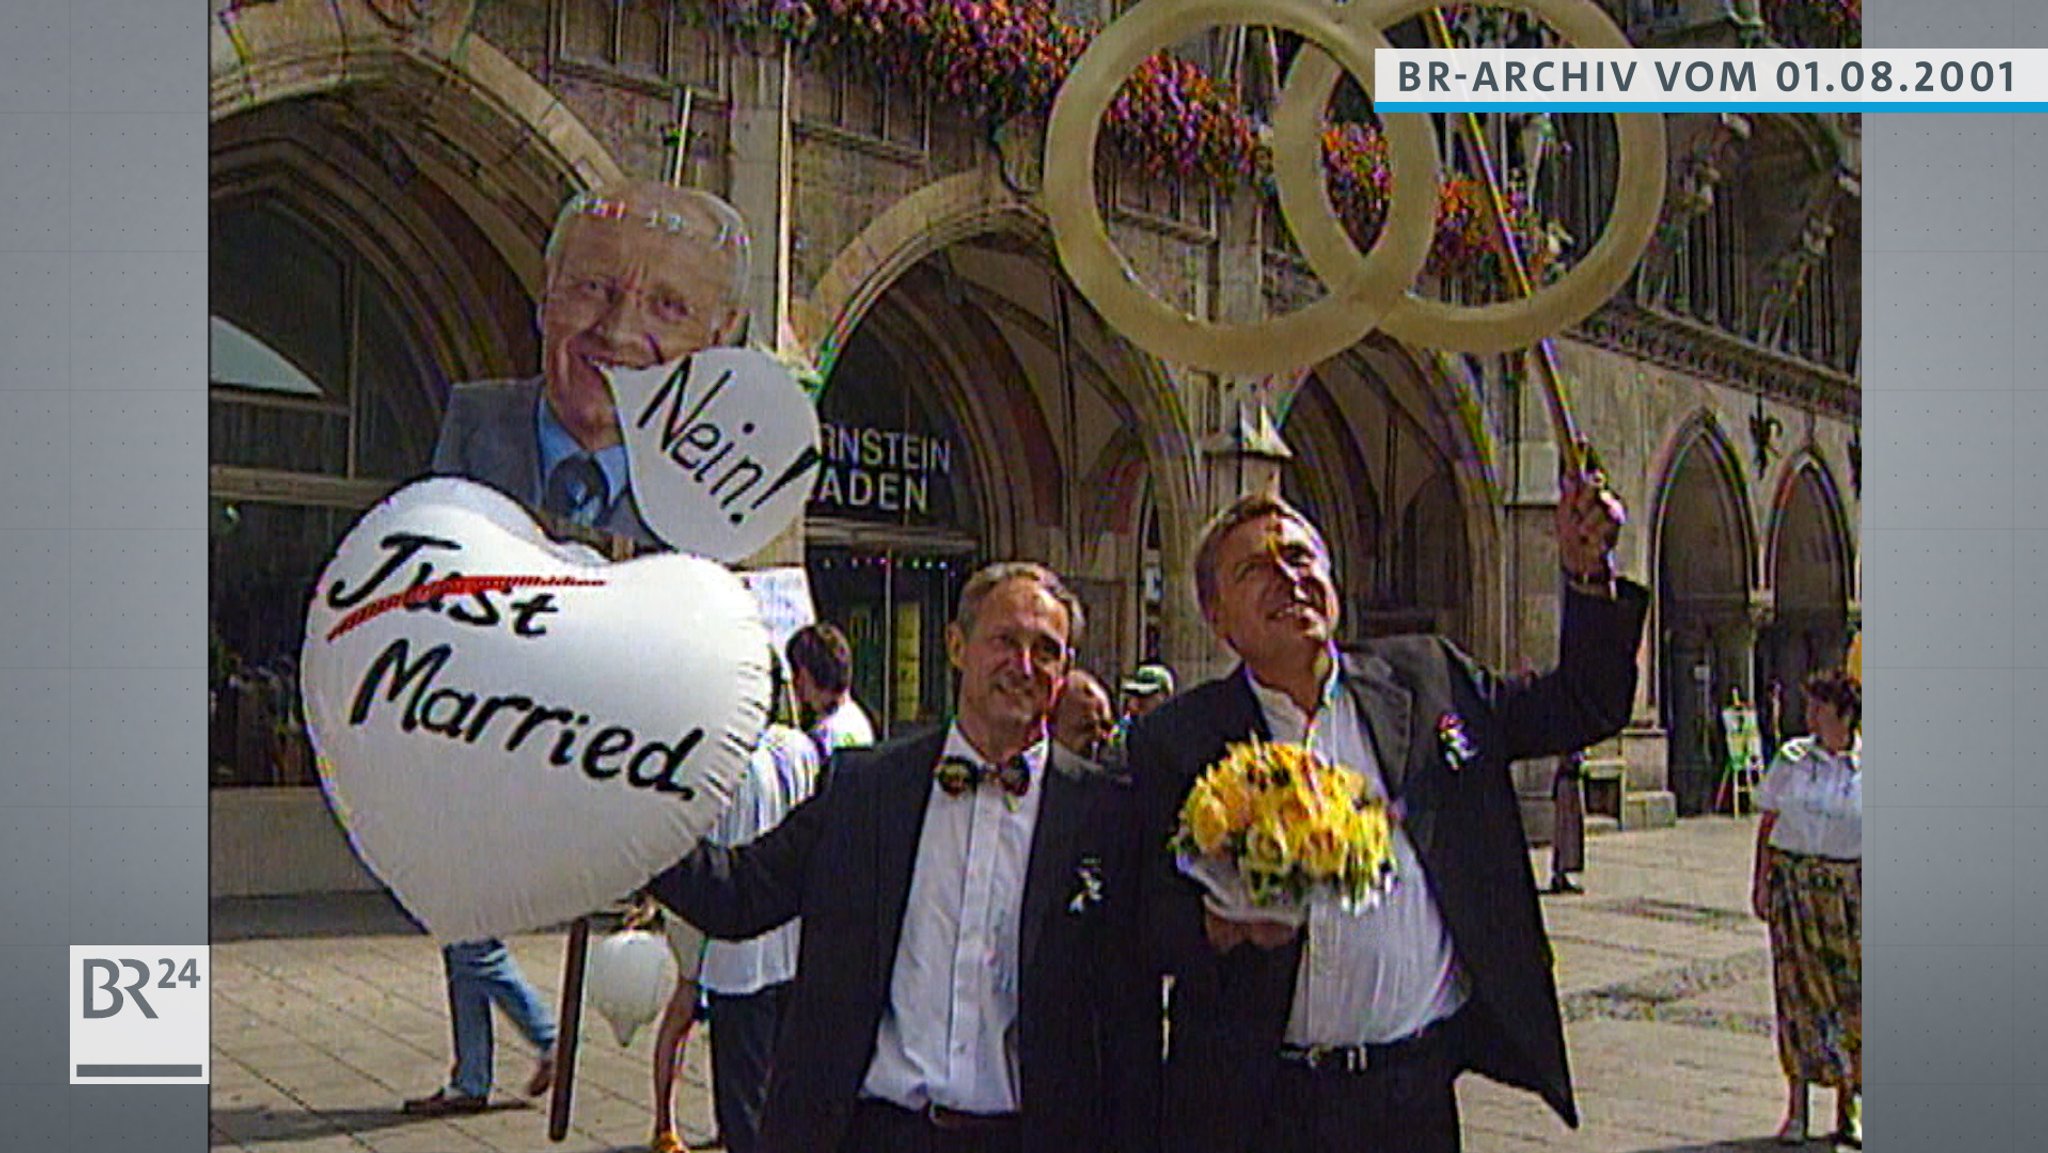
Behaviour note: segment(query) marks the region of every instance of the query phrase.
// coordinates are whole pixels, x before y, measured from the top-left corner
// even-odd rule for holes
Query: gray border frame
[[[2048,624],[2027,604],[2048,580],[2036,560],[2048,549],[2048,394],[2018,371],[2048,337],[2048,231],[2040,221],[2048,123],[2038,116],[1878,115],[1865,120],[1865,406],[1864,583],[1867,761],[1865,970],[1867,1123],[1883,1149],[2033,1150],[2043,1139],[2015,1107],[2028,1086],[2048,1083],[2048,1065],[2029,1042],[2048,1028],[2048,1005],[2036,976],[2048,967],[2048,784],[2023,770],[2023,752],[2038,747],[2045,711],[2027,696],[2048,669]],[[1865,7],[1865,45],[1874,48],[2048,47],[2048,11],[2018,0],[1880,1]]]
[[[15,1],[0,5],[0,494],[0,803],[0,1037],[0,1144],[10,1149],[206,1148],[207,1090],[201,1086],[70,1086],[66,974],[69,944],[201,944],[206,943],[205,612],[206,18],[200,5],[125,0]]]
[[[205,550],[205,22],[198,7],[128,0],[0,5],[0,493],[0,850],[0,974],[0,1113],[12,1148],[101,1149],[142,1138],[157,1149],[206,1148],[206,1092],[196,1087],[68,1087],[64,970],[70,942],[195,944],[205,940],[204,630]],[[2019,1122],[2016,1088],[2048,1083],[2048,1062],[2026,1043],[2048,1029],[2048,882],[2048,783],[2021,775],[2021,750],[2040,748],[2048,713],[2022,696],[2048,673],[2048,621],[2022,604],[2042,582],[2048,546],[2048,388],[2019,381],[2019,362],[2048,346],[2048,225],[2041,221],[2048,123],[2038,118],[1903,114],[1870,117],[1865,128],[1866,439],[1870,461],[1865,544],[1871,856],[1867,972],[1870,1115],[1881,1148],[2031,1149],[2039,1134]],[[1864,13],[1871,47],[2048,46],[2048,10],[2016,0],[1870,1]]]

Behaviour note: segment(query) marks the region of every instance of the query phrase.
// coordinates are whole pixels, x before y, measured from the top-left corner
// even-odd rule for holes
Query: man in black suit
[[[1138,850],[1132,791],[1047,739],[1047,714],[1070,667],[1081,607],[1053,573],[1036,564],[1010,563],[986,567],[967,582],[947,638],[949,660],[960,676],[958,717],[946,732],[837,755],[824,790],[759,841],[734,850],[703,846],[650,884],[656,897],[714,937],[745,938],[802,916],[800,956],[775,1053],[760,1145],[772,1153],[1020,1153],[1024,1150],[1146,1150],[1152,1145],[1159,1040],[1156,984],[1148,984],[1136,918]]]
[[[1172,975],[1160,1147],[1196,1151],[1448,1153],[1461,1147],[1454,1079],[1466,1068],[1538,1093],[1572,1126],[1576,1117],[1551,966],[1508,765],[1519,758],[1570,751],[1606,739],[1629,719],[1646,591],[1614,577],[1610,559],[1623,511],[1596,475],[1566,479],[1558,517],[1560,555],[1568,576],[1559,667],[1543,676],[1515,682],[1483,670],[1441,637],[1407,636],[1338,649],[1339,596],[1326,545],[1312,523],[1274,495],[1242,498],[1208,527],[1195,557],[1199,601],[1215,634],[1244,661],[1233,673],[1192,690],[1135,727],[1128,750],[1148,828],[1144,904],[1155,957]],[[1243,907],[1210,899],[1164,848],[1191,783],[1233,743],[1252,738],[1306,743],[1321,756],[1360,771],[1395,808],[1397,881],[1383,904],[1354,917],[1321,895],[1310,899],[1306,930],[1249,917]]]

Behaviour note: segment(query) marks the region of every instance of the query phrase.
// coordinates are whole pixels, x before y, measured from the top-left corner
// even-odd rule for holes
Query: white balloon
[[[772,357],[755,349],[717,348],[701,351],[685,361],[643,369],[601,368],[610,381],[627,450],[634,499],[650,530],[674,548],[726,561],[744,560],[768,544],[802,513],[820,465],[820,429],[814,404],[786,368]]]
[[[646,931],[626,930],[606,936],[591,947],[587,958],[585,992],[588,1003],[606,1018],[621,1046],[630,1045],[636,1030],[658,1019],[678,980],[678,968],[664,938]]]
[[[575,918],[626,895],[692,848],[725,807],[767,720],[769,642],[752,597],[736,576],[712,561],[673,553],[608,564],[589,549],[550,540],[519,505],[486,486],[438,477],[403,487],[365,515],[344,538],[315,588],[303,647],[301,692],[325,790],[358,855],[430,932],[448,941],[503,935]]]

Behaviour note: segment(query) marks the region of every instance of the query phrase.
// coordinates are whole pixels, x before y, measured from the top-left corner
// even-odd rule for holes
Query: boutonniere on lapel
[[[1455,712],[1445,712],[1439,719],[1437,726],[1439,740],[1447,768],[1455,773],[1478,759],[1479,752],[1467,733],[1464,722]]]
[[[1082,915],[1103,900],[1104,894],[1100,857],[1090,855],[1082,858],[1076,870],[1076,888],[1067,906],[1069,914]]]

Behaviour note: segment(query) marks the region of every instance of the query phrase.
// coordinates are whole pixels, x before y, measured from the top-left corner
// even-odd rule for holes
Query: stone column
[[[1560,496],[1558,444],[1541,389],[1525,360],[1508,362],[1506,402],[1514,407],[1507,425],[1507,471],[1504,479],[1504,554],[1494,562],[1502,567],[1503,633],[1499,662],[1501,671],[1546,670],[1556,663],[1563,591],[1554,527],[1555,509]],[[1547,840],[1552,828],[1552,787],[1556,758],[1542,757],[1517,763],[1512,769],[1524,830],[1534,839]]]
[[[780,347],[790,304],[793,245],[793,144],[794,70],[789,47],[779,39],[743,40],[734,54],[728,133],[731,179],[728,197],[745,219],[752,235],[752,263],[747,298],[750,315],[748,338],[752,344],[786,353],[799,350]],[[789,528],[747,561],[748,568],[803,564],[803,517],[799,517]]]
[[[1759,627],[1746,604],[1740,611],[1715,620],[1711,629],[1708,660],[1712,668],[1712,702],[1715,724],[1719,723],[1718,711],[1730,704],[1731,692],[1739,693],[1745,703],[1754,703],[1754,667]]]
[[[1277,489],[1281,470],[1292,455],[1278,431],[1261,382],[1225,382],[1211,379],[1205,383],[1214,403],[1206,407],[1217,417],[1200,444],[1195,512],[1185,533],[1162,532],[1161,558],[1167,581],[1162,616],[1162,656],[1186,686],[1226,672],[1235,665],[1235,658],[1215,641],[1199,611],[1193,570],[1199,532],[1211,517],[1246,493]]]
[[[1293,455],[1282,440],[1271,407],[1276,382],[1266,378],[1235,379],[1198,371],[1177,371],[1178,382],[1198,431],[1193,498],[1180,532],[1162,523],[1161,558],[1165,580],[1160,653],[1185,687],[1229,671],[1236,659],[1214,640],[1199,610],[1192,571],[1199,533],[1210,518],[1245,493],[1278,487],[1282,468]],[[1263,237],[1256,198],[1247,196],[1219,205],[1219,240],[1211,282],[1195,284],[1194,309],[1220,322],[1251,323],[1266,316],[1262,271]],[[1165,477],[1158,478],[1161,509],[1165,509]]]

